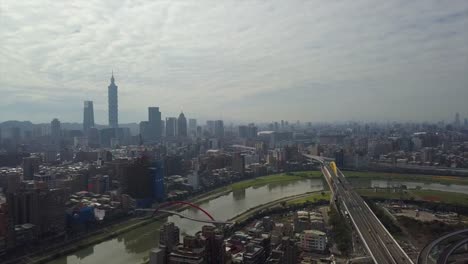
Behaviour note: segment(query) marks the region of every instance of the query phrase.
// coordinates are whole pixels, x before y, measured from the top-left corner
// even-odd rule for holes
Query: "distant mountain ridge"
[[[4,122],[0,123],[0,129],[7,130],[13,127],[17,127],[21,129],[21,131],[32,131],[35,126],[41,126],[41,127],[50,125],[50,123],[41,123],[35,124],[29,121],[8,120]],[[61,128],[67,130],[83,130],[83,123],[73,123],[61,122]],[[135,123],[126,123],[124,124],[119,124],[120,127],[130,128],[132,135],[137,135],[139,132],[139,124]],[[109,127],[105,125],[96,124],[95,128],[101,129]],[[6,131],[2,133],[4,134],[6,132]]]

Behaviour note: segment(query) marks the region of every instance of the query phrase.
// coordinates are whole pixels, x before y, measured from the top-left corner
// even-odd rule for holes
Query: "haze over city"
[[[468,262],[468,0],[340,0],[0,0],[0,226],[0,264],[94,264],[99,263],[128,264],[452,264]]]
[[[269,120],[339,121],[347,120],[378,121],[410,120],[425,121],[453,120],[455,111],[467,117],[468,79],[468,1],[366,1],[76,1],[72,2],[3,0],[1,4],[0,49],[0,120],[29,120],[33,122],[49,122],[54,116],[65,122],[81,122],[83,100],[94,100],[97,123],[107,124],[107,87],[113,69],[119,89],[119,122],[138,122],[146,117],[148,106],[158,105],[164,116],[176,116],[181,110],[197,118],[252,121]]]

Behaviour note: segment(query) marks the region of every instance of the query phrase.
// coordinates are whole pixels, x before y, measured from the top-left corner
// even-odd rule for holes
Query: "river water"
[[[66,256],[61,257],[48,263],[49,264],[105,264],[106,261],[115,264],[141,263],[145,257],[148,257],[149,251],[157,245],[158,241],[158,230],[161,224],[167,221],[175,222],[180,229],[182,233],[193,234],[201,229],[202,224],[174,216],[133,230],[117,237],[83,249]],[[226,220],[253,207],[285,197],[315,191],[320,191],[327,187],[325,182],[320,179],[309,179],[292,182],[287,182],[271,184],[259,187],[252,187],[242,190],[238,190],[203,203],[199,205],[213,215],[216,220]],[[385,187],[403,184],[410,188],[415,188],[419,186],[423,189],[433,189],[435,190],[468,193],[468,186],[462,185],[451,185],[433,184],[413,182],[391,182],[383,180],[359,180],[352,183],[362,187]],[[207,217],[197,210],[190,208],[181,213],[198,218],[205,218]]]

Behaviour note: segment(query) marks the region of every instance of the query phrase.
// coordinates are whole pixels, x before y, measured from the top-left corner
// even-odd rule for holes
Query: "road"
[[[206,219],[202,219],[196,218],[186,215],[183,214],[176,211],[166,210],[162,209],[158,209],[158,212],[166,213],[179,216],[179,217],[187,219],[193,221],[197,222],[213,224],[218,225],[226,225],[233,224],[233,222],[223,221],[212,220]],[[157,209],[136,209],[135,211],[153,212]]]
[[[338,170],[336,175],[328,165],[324,164],[322,171],[326,177],[329,184],[344,214],[347,214],[372,258],[375,263],[382,264],[412,264],[412,261],[382,224],[362,198],[354,191],[352,186],[346,179],[342,172]]]
[[[438,245],[444,241],[452,238],[456,238],[458,236],[463,236],[468,237],[468,229],[464,229],[449,233],[437,239],[426,245],[420,253],[418,257],[417,263],[422,264],[431,263],[431,253]],[[442,257],[445,261],[453,252],[454,251],[446,253],[447,256]],[[445,262],[440,262],[443,263]]]
[[[298,199],[305,198],[313,194],[313,192],[309,192],[307,193],[301,194],[285,197],[263,204],[260,205],[256,207],[254,207],[228,220],[229,221],[234,222],[238,222],[246,220],[251,215],[261,211],[272,207],[283,202],[293,201],[294,200]]]

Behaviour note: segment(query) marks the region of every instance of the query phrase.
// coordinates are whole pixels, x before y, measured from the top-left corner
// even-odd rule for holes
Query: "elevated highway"
[[[466,261],[460,263],[467,263],[468,259],[463,255],[455,256],[454,252],[458,249],[467,244],[468,244],[468,229],[463,229],[445,235],[427,244],[420,253],[417,260],[417,264],[427,264],[431,263],[444,264],[451,262],[448,260],[455,258],[455,263],[457,260]],[[445,249],[441,249],[442,243],[446,243],[447,247]],[[433,259],[433,255],[438,255],[437,260]],[[436,250],[442,252],[439,254],[435,254]]]
[[[412,260],[404,251],[390,233],[386,229],[363,199],[354,191],[352,186],[346,179],[344,175],[336,166],[333,162],[328,162],[321,157],[317,158],[309,155],[304,155],[309,158],[313,158],[322,164],[322,171],[331,190],[337,206],[348,216],[373,261],[378,264],[413,264]]]

